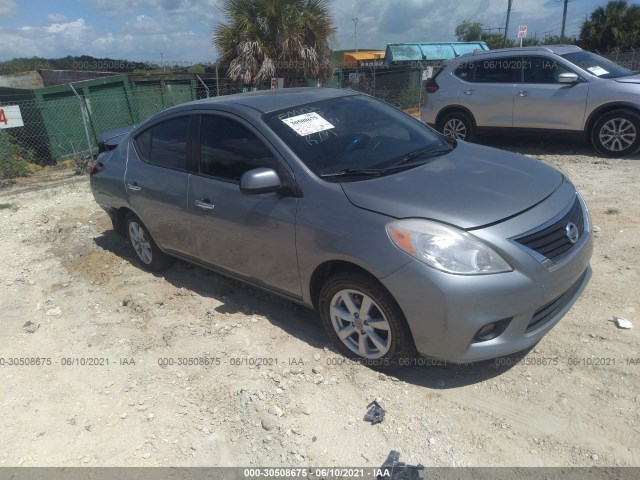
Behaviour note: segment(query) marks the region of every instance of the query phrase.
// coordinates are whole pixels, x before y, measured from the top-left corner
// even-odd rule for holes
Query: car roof
[[[188,105],[202,107],[206,108],[207,105],[216,106],[226,105],[230,104],[239,105],[252,108],[262,113],[267,113],[318,101],[348,96],[359,95],[359,92],[349,90],[332,88],[291,88],[259,91],[209,98],[188,103],[183,105]]]
[[[530,53],[537,52],[552,53],[560,55],[580,51],[583,49],[574,45],[540,45],[538,46],[507,48],[484,51],[477,50],[471,53],[463,55],[462,57],[468,57],[491,56],[497,54],[507,54],[511,55],[521,53]]]

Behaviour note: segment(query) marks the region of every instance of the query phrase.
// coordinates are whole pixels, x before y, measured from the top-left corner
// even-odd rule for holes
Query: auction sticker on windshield
[[[305,136],[334,128],[332,124],[315,112],[311,112],[281,120],[301,136]]]
[[[593,66],[586,69],[596,76],[601,76],[609,73],[608,71],[599,66]]]

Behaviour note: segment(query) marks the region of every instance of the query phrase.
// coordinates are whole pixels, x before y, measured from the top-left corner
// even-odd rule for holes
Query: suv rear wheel
[[[439,131],[448,137],[458,140],[473,141],[475,137],[475,131],[473,123],[469,117],[469,116],[462,112],[452,112],[454,113],[447,114],[441,121],[439,125]]]
[[[594,124],[591,131],[591,142],[594,148],[599,154],[609,157],[620,157],[633,154],[640,148],[640,117],[632,112],[625,110],[616,110],[602,115]]]

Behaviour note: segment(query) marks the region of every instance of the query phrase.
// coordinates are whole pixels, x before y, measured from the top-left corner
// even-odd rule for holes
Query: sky
[[[18,57],[34,57],[58,58],[70,55],[87,55],[161,64],[177,64],[214,63],[218,55],[211,45],[211,32],[217,23],[226,21],[220,9],[222,0],[0,0],[0,61]],[[455,27],[465,19],[480,22],[487,28],[504,27],[508,0],[329,0],[337,33],[330,46],[334,49],[355,49],[354,17],[358,19],[357,26],[358,48],[384,48],[387,43],[455,41]],[[519,24],[527,24],[529,36],[561,33],[563,0],[512,0],[509,37],[516,38]],[[566,35],[577,35],[586,15],[607,0],[571,0],[568,5]]]

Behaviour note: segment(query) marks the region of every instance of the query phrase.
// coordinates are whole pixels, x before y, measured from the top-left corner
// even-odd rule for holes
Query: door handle
[[[214,209],[214,205],[207,199],[202,199],[204,200],[195,200],[195,206],[204,210],[212,210]]]
[[[517,94],[516,95],[520,97],[527,97],[528,95],[528,91],[519,91],[515,93]]]
[[[131,183],[127,183],[127,189],[131,190],[132,191],[140,191],[141,189],[141,187],[136,183],[138,182],[135,182]]]
[[[463,93],[466,95],[472,95],[475,91],[472,89],[468,89],[463,91]]]

